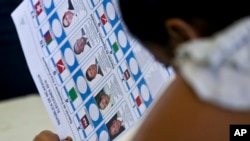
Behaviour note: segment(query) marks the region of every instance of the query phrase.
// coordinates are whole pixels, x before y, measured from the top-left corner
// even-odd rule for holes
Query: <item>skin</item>
[[[79,54],[84,51],[84,48],[86,44],[87,39],[83,37],[82,37],[78,39],[77,39],[74,45],[74,52],[77,54]]]
[[[97,73],[97,68],[95,64],[92,64],[92,66],[91,64],[87,70],[87,72],[90,78],[95,78]]]
[[[59,136],[56,134],[48,130],[45,130],[39,133],[39,134],[34,137],[33,141],[60,141]],[[62,141],[73,141],[71,137],[67,137],[67,138]]]
[[[64,27],[68,27],[71,23],[73,19],[74,14],[70,11],[66,11],[64,15],[63,22]]]
[[[147,117],[141,125],[140,130],[137,131],[136,136],[134,136],[133,141],[169,140],[174,141],[192,140],[193,141],[228,141],[230,136],[229,135],[229,124],[250,124],[250,111],[232,111],[226,110],[211,104],[203,101],[198,98],[197,95],[189,85],[185,81],[182,76],[178,71],[178,70],[171,61],[171,58],[165,55],[166,50],[158,45],[154,43],[144,43],[159,61],[165,64],[170,64],[173,66],[176,73],[176,77],[171,84],[165,91],[154,106]],[[194,40],[200,37],[201,34],[199,29],[194,28],[194,26],[179,19],[170,19],[165,22],[166,31],[167,29],[171,36],[172,44],[171,42],[172,47],[177,48],[178,46],[186,41]]]
[[[123,122],[119,120],[114,120],[112,123],[111,127],[110,125],[110,134],[113,135],[117,135],[115,134],[119,133],[120,128],[122,123]]]
[[[109,95],[105,94],[102,94],[100,103],[99,104],[101,109],[105,109],[109,103],[110,102],[110,98]]]
[[[153,109],[143,123],[148,123],[146,124],[141,124],[140,130],[137,131],[136,136],[134,136],[133,141],[167,140],[176,141],[192,140],[193,141],[229,141],[229,124],[243,124],[250,123],[250,112],[238,112],[228,111],[202,101],[198,98],[194,92],[187,84],[183,79],[179,73],[176,78],[171,85],[164,93],[159,99]]]
[[[159,61],[165,64],[169,64],[173,66],[176,74],[176,77],[160,97],[157,102],[144,120],[135,134],[132,141],[150,141],[154,140],[161,141],[186,141],[229,141],[229,126],[232,124],[250,124],[250,111],[232,111],[224,109],[201,100],[189,85],[185,81],[182,76],[172,62],[172,57],[165,55],[167,54],[165,49],[156,43],[143,42]],[[170,45],[174,48],[187,41],[194,40],[203,36],[201,25],[198,29],[194,24],[185,22],[180,19],[170,19],[165,21],[165,28],[169,31],[171,38]]]

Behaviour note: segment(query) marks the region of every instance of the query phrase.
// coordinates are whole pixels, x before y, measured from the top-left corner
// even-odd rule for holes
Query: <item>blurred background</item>
[[[37,90],[30,73],[23,54],[14,24],[10,16],[11,12],[20,4],[21,0],[0,0],[1,9],[0,10],[0,18],[1,16],[0,25],[0,67],[0,76],[1,74],[0,81],[0,86],[1,90],[0,95],[0,100],[10,99],[11,98],[23,96],[32,93],[38,93]]]

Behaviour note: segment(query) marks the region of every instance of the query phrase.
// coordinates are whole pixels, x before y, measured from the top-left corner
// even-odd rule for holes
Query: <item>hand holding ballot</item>
[[[35,137],[33,140],[34,141],[58,141],[60,140],[58,135],[54,133],[53,132],[48,130],[45,130],[43,131],[37,135]],[[61,141],[73,141],[71,137],[66,137],[66,138]]]

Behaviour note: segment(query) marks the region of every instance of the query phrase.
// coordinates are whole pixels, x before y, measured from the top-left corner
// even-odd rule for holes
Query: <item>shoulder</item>
[[[240,113],[242,112],[234,112],[223,110],[218,107],[205,102],[199,99],[191,88],[180,75],[177,75],[175,79],[172,83],[166,90],[156,103],[145,120],[146,124],[142,124],[140,130],[135,138],[136,141],[159,140],[165,139],[168,140],[187,140],[198,141],[202,140],[206,141],[217,140],[223,141],[229,140],[229,125],[232,123],[250,123],[250,112]]]

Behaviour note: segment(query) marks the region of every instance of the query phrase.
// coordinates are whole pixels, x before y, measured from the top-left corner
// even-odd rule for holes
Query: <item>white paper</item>
[[[128,33],[121,20],[116,0],[70,0],[75,10],[70,10],[73,14],[72,23],[67,27],[63,27],[62,20],[64,12],[68,11],[69,5],[68,0],[24,0],[11,15],[16,27],[25,57],[31,73],[45,106],[58,134],[61,139],[67,136],[71,136],[75,141],[90,140],[100,140],[105,141],[118,139],[141,120],[156,100],[172,79],[174,74],[171,68],[167,68],[155,61],[152,55],[140,44],[132,37]],[[114,138],[109,131],[110,124],[114,117],[122,120],[121,129]],[[97,63],[100,72],[90,82],[85,75],[90,65],[94,71]],[[101,105],[106,108],[102,110],[98,107],[97,98],[102,92],[107,93],[109,97],[106,103]],[[84,44],[84,51],[80,48],[74,49],[75,42],[81,45],[79,38]],[[73,51],[78,50],[79,55]]]

